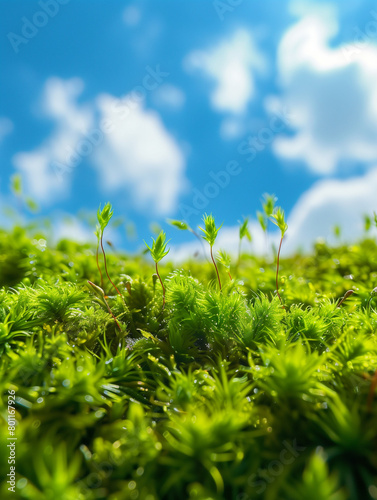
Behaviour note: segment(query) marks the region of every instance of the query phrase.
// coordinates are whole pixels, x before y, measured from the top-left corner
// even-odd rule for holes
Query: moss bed
[[[166,305],[162,309],[162,291],[153,263],[146,258],[117,254],[109,247],[107,255],[108,272],[122,296],[118,295],[104,274],[105,297],[87,281],[100,285],[94,247],[64,240],[52,247],[42,234],[16,227],[12,232],[0,231],[0,380],[1,394],[0,445],[1,499],[70,500],[90,499],[129,500],[250,500],[316,500],[377,499],[377,398],[374,375],[377,368],[377,245],[373,239],[334,248],[319,242],[310,254],[281,259],[279,281],[284,309],[275,294],[275,261],[244,254],[238,266],[232,266],[232,282],[225,269],[220,270],[223,288],[220,293],[212,264],[194,259],[177,268],[165,258],[159,268],[166,290]],[[339,307],[339,300],[349,290],[355,291]]]

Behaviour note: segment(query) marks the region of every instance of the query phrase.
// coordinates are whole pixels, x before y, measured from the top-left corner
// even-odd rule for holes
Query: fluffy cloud
[[[246,109],[249,102],[255,95],[254,72],[264,70],[265,62],[257,48],[251,34],[240,28],[232,37],[222,42],[218,45],[208,50],[199,50],[192,52],[185,58],[184,65],[188,71],[199,70],[214,81],[215,85],[210,97],[212,106],[218,111],[229,112],[236,114],[243,113]]]
[[[42,203],[48,203],[66,195],[69,191],[73,171],[87,156],[92,166],[99,172],[101,188],[109,191],[124,190],[137,207],[152,210],[160,215],[165,214],[174,209],[179,194],[185,186],[184,170],[185,166],[184,155],[174,139],[166,129],[158,113],[148,110],[131,95],[120,99],[107,95],[99,95],[95,103],[85,104],[78,104],[77,100],[83,90],[83,82],[79,79],[63,80],[51,78],[46,82],[42,99],[43,114],[54,121],[54,131],[42,144],[32,151],[17,153],[13,159],[14,166],[24,175],[26,191]],[[101,125],[107,121],[107,128]]]
[[[24,175],[25,181],[24,185],[28,193],[41,202],[51,202],[62,196],[67,192],[69,184],[69,176],[58,175],[55,163],[69,164],[67,160],[74,150],[79,142],[93,125],[93,114],[88,106],[79,106],[76,101],[83,89],[83,81],[77,78],[64,81],[57,78],[50,78],[45,85],[42,100],[42,108],[45,116],[53,120],[54,124],[54,129],[51,135],[38,147],[32,151],[17,153],[13,158],[13,162],[17,169]]]
[[[313,185],[310,189],[301,195],[290,214],[288,221],[289,227],[285,244],[286,251],[293,252],[299,247],[307,251],[317,238],[323,238],[327,240],[331,240],[334,226],[338,224],[341,228],[342,240],[350,242],[355,241],[363,235],[363,214],[372,215],[377,208],[376,198],[377,186],[377,166],[364,175],[343,180],[322,180]]]
[[[273,146],[276,154],[284,158],[304,161],[310,169],[319,174],[330,174],[335,172],[343,160],[350,161],[371,162],[377,159],[377,88],[375,84],[377,77],[377,67],[374,62],[377,58],[377,47],[372,44],[366,44],[362,51],[352,43],[335,48],[330,45],[331,41],[338,32],[338,24],[334,11],[327,9],[319,13],[307,11],[299,21],[287,30],[280,43],[278,51],[278,72],[282,93],[279,105],[290,111],[292,128],[295,132],[293,136],[277,138]]]
[[[121,100],[108,95],[103,95],[98,98],[97,103],[102,119],[112,124],[112,129],[96,149],[92,158],[94,165],[99,172],[102,186],[108,190],[126,189],[128,194],[138,208],[147,207],[160,215],[169,213],[176,205],[178,196],[185,184],[184,170],[185,160],[182,152],[176,142],[166,129],[158,113],[145,109],[143,104],[133,101],[126,96]]]

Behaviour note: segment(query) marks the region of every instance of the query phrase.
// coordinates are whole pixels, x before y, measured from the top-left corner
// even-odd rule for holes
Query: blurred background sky
[[[363,235],[363,215],[377,209],[377,5],[372,1],[349,1],[153,0],[126,1],[114,0],[1,0],[0,33],[1,39],[0,166],[0,225],[10,224],[4,208],[15,204],[10,185],[11,176],[21,173],[25,193],[39,203],[39,214],[23,213],[27,221],[46,216],[52,221],[56,236],[95,240],[87,215],[95,213],[100,202],[112,201],[116,215],[123,218],[122,224],[112,230],[111,239],[119,247],[136,251],[151,234],[151,223],[158,223],[174,241],[176,254],[191,253],[190,235],[167,226],[166,218],[186,219],[193,227],[199,224],[203,212],[212,212],[218,222],[225,222],[219,244],[231,248],[237,247],[237,221],[251,215],[254,252],[262,251],[264,240],[255,218],[263,193],[274,193],[289,217],[285,251],[309,247],[319,236],[331,240],[335,224],[341,226],[341,238],[348,242]],[[70,221],[68,215],[81,217]]]

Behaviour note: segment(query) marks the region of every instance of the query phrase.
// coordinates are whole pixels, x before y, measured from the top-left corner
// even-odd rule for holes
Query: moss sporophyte
[[[152,248],[144,241],[145,244],[150,252],[153,259],[155,263],[156,273],[161,284],[162,289],[163,293],[163,302],[162,309],[166,308],[165,307],[165,288],[158,269],[158,264],[162,259],[164,257],[168,254],[170,249],[165,250],[167,246],[166,235],[162,230],[157,237],[156,240],[152,238]]]
[[[97,237],[97,250],[96,254],[97,266],[100,274],[102,289],[103,287],[103,278],[101,270],[99,264],[98,258],[99,244],[102,251],[104,263],[105,271],[108,278],[110,282],[124,303],[124,299],[122,294],[113,282],[109,275],[107,267],[107,261],[105,251],[103,245],[103,239],[104,231],[113,215],[113,210],[111,204],[108,202],[101,211],[101,205],[97,212],[97,219],[99,224],[96,229],[95,234]]]
[[[279,207],[270,215],[270,219],[280,230],[280,236],[281,234],[280,241],[277,256],[276,279],[276,292],[283,307],[284,308],[283,302],[281,297],[279,293],[279,282],[278,284],[279,270],[280,256],[281,248],[284,236],[288,228],[287,222],[286,224],[285,219],[284,211]]]
[[[263,212],[257,211],[257,218],[262,229],[265,235],[266,245],[266,251],[268,254],[268,223],[269,219],[273,213],[275,207],[275,203],[277,199],[274,194],[271,195],[266,192],[263,196],[262,204]]]
[[[208,215],[206,214],[203,216],[204,228],[200,227],[199,228],[203,233],[202,238],[208,242],[210,246],[210,254],[216,273],[218,281],[220,292],[222,289],[221,282],[219,273],[213,254],[213,246],[215,242],[218,233],[223,224],[221,224],[217,229],[214,218],[212,214]]]

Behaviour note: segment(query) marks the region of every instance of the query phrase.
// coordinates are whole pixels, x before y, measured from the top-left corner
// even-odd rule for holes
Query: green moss
[[[188,261],[178,271],[166,258],[159,272],[166,291],[163,309],[163,290],[151,262],[137,256],[107,254],[107,268],[116,290],[103,272],[103,293],[87,284],[88,280],[100,287],[95,248],[66,240],[51,248],[47,237],[18,227],[10,233],[0,231],[0,436],[0,473],[3,480],[9,472],[8,392],[16,391],[16,493],[8,492],[6,481],[1,482],[0,497],[27,499],[194,500],[248,500],[262,498],[269,500],[364,500],[377,498],[377,397],[371,398],[371,382],[377,366],[377,297],[374,290],[377,278],[377,245],[371,238],[352,246],[329,247],[319,242],[310,255],[298,255],[280,260],[279,289],[285,310],[276,295],[276,265],[263,258],[242,254],[229,279],[229,264],[219,270],[223,288],[218,287],[213,262]],[[338,301],[348,289],[355,292],[337,308]]]

